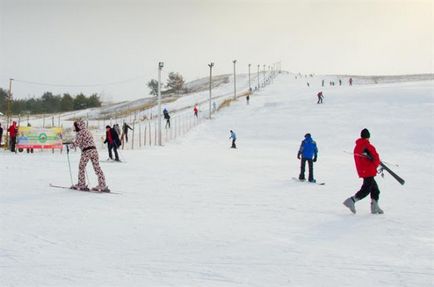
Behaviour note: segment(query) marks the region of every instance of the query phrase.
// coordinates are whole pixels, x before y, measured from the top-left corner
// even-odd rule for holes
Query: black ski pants
[[[231,148],[236,148],[235,140],[236,141],[234,138],[232,141],[232,144]]]
[[[300,173],[299,178],[301,180],[305,180],[305,171],[306,161],[308,162],[309,174],[308,180],[311,181],[313,181],[314,177],[313,170],[313,160],[311,159],[306,158],[302,158],[301,161]]]
[[[10,151],[12,152],[16,152],[15,145],[16,147],[16,136],[14,137],[10,137],[9,141],[10,145]]]
[[[380,191],[374,177],[368,177],[363,179],[363,184],[360,190],[355,194],[355,199],[360,200],[367,196],[369,193],[371,198],[372,199],[378,201],[379,197]]]
[[[119,158],[117,150],[117,145],[114,143],[110,144],[108,144],[108,148],[109,156],[110,159],[113,159],[112,152],[112,148],[114,151],[116,161],[117,160],[119,160]]]

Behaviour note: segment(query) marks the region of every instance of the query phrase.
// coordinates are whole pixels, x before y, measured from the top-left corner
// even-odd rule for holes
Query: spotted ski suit
[[[85,169],[87,164],[89,160],[91,161],[95,172],[98,178],[98,187],[96,188],[102,189],[106,188],[105,178],[102,170],[99,164],[99,159],[98,155],[92,135],[88,129],[83,121],[79,121],[75,123],[78,130],[75,140],[72,142],[73,147],[78,147],[82,150],[79,166],[78,182],[77,187],[82,188],[86,187]]]

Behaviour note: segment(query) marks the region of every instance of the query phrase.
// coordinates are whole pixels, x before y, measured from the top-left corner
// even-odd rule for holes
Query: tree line
[[[180,73],[170,72],[168,76],[167,83],[165,86],[166,90],[161,92],[166,94],[172,92],[178,93],[182,92],[186,92],[186,91],[184,87],[185,82],[182,75]],[[151,79],[147,84],[148,88],[151,90],[150,93],[152,95],[157,95],[158,93],[158,81],[154,79]]]
[[[33,114],[50,113],[54,113],[72,111],[96,107],[101,107],[101,102],[100,97],[96,94],[94,94],[87,96],[81,93],[74,96],[67,93],[60,95],[54,95],[50,92],[45,92],[41,98],[13,99],[11,103],[11,110],[12,114],[21,114],[28,113]],[[0,87],[0,112],[6,115],[7,109],[7,104],[8,92]]]

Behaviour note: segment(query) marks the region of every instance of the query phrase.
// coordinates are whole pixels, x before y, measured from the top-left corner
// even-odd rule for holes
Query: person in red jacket
[[[16,152],[15,149],[16,141],[16,137],[18,133],[18,129],[16,125],[16,121],[13,121],[11,126],[8,129],[8,130],[10,137],[9,141],[10,147],[10,151],[12,152]]]
[[[358,201],[364,198],[369,194],[371,198],[371,214],[384,214],[383,210],[378,205],[380,191],[374,177],[377,175],[377,169],[380,164],[380,158],[374,146],[369,142],[370,134],[369,130],[365,128],[361,132],[361,137],[356,141],[356,145],[354,149],[354,158],[358,176],[363,179],[363,184],[361,188],[354,196],[350,197],[342,203],[352,211],[350,212],[356,213],[355,204]]]

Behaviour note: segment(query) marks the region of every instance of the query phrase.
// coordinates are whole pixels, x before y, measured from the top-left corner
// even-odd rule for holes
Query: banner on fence
[[[49,128],[23,127],[19,127],[16,147],[19,148],[50,149],[63,149],[62,141],[63,129],[59,127]]]

